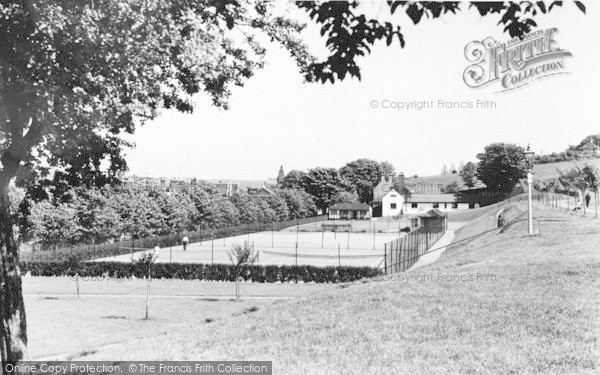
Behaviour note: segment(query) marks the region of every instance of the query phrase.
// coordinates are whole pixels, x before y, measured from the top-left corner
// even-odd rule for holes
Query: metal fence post
[[[384,274],[387,274],[387,244],[388,243],[384,244]]]

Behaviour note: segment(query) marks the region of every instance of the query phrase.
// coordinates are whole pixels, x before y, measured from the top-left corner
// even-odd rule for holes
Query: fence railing
[[[422,255],[429,249],[445,234],[446,224],[445,219],[440,221],[430,222],[423,225],[416,230],[385,245],[384,260],[384,273],[390,273],[402,272],[413,266]]]
[[[158,246],[162,248],[180,245],[182,237],[187,236],[190,243],[235,236],[265,231],[276,231],[293,226],[319,222],[327,219],[327,215],[316,216],[269,223],[254,223],[193,231],[187,231],[162,235],[158,235],[137,239],[127,239],[110,243],[94,244],[60,245],[48,250],[29,251],[20,253],[20,259],[24,261],[32,261],[57,260],[75,257],[81,260],[88,260],[121,255],[151,248]]]

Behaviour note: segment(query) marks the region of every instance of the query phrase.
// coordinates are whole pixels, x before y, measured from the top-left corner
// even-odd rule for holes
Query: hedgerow
[[[226,281],[235,281],[237,275],[245,281],[265,283],[302,281],[304,282],[331,283],[348,282],[362,279],[375,277],[381,274],[381,270],[369,267],[319,267],[308,265],[248,265],[237,268],[228,264],[200,264],[178,263],[156,263],[151,266],[150,273],[153,278],[167,279]],[[128,278],[132,277],[141,278],[147,276],[147,269],[144,265],[136,263],[108,262],[91,262],[57,261],[43,262],[39,261],[21,262],[21,272],[33,276],[73,276],[77,274],[82,277],[101,277]]]

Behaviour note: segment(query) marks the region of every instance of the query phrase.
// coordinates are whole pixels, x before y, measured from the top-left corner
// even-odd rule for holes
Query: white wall
[[[401,214],[403,209],[404,204],[404,200],[403,196],[394,190],[392,190],[385,195],[382,199],[382,216],[384,217],[389,216],[393,216]],[[395,208],[392,208],[392,204],[395,204]]]

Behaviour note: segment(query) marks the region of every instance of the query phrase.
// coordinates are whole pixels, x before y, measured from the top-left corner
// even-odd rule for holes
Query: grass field
[[[181,322],[177,311],[169,311],[178,323],[150,330],[124,343],[98,350],[85,359],[134,359],[145,358],[168,359],[265,359],[274,361],[274,373],[354,374],[377,373],[413,374],[597,374],[600,370],[600,275],[600,221],[567,214],[535,204],[536,216],[544,219],[542,236],[526,237],[526,222],[521,222],[507,227],[503,233],[492,231],[454,246],[436,263],[427,267],[365,283],[334,285],[314,293],[258,307],[258,311],[243,314],[233,307],[234,314],[205,325],[192,314]],[[47,301],[44,311],[39,310],[35,318],[53,326],[65,321],[52,306],[53,301]],[[486,216],[464,226],[456,236],[471,237],[470,232],[486,228]],[[88,312],[70,317],[71,324],[86,327],[92,306]],[[524,213],[525,203],[517,203],[510,208],[509,219],[517,219]],[[79,334],[87,334],[87,328],[81,328]],[[199,315],[206,316],[198,304]],[[212,309],[209,314],[218,316]]]
[[[600,158],[596,158],[594,159],[584,159],[580,161],[568,161],[555,163],[541,164],[537,164],[534,166],[535,178],[545,179],[552,178],[556,178],[560,176],[557,169],[565,171],[571,168],[575,165],[579,164],[588,163],[594,165],[598,168],[600,168]]]
[[[235,288],[234,283],[220,282],[166,280],[153,280],[151,286],[150,319],[144,321],[146,280],[108,279],[80,279],[80,298],[76,298],[76,284],[72,278],[60,277],[24,277],[23,284],[28,321],[29,341],[29,354],[31,359],[56,358],[64,359],[74,356],[85,356],[114,345],[126,345],[132,339],[148,337],[153,340],[174,331],[181,331],[190,326],[198,327],[228,319],[234,316],[266,308],[283,300],[316,293],[336,287],[326,284],[273,284],[241,283],[241,300],[234,300]],[[143,356],[143,360],[156,357]]]
[[[229,254],[234,244],[242,244],[246,241],[254,245],[255,249],[259,251],[259,264],[289,265],[302,264],[321,266],[369,266],[376,267],[381,264],[384,254],[384,245],[405,233],[388,233],[308,232],[276,231],[274,232],[261,232],[192,244],[184,252],[182,246],[176,246],[162,249],[158,262],[190,263],[217,263],[230,264]],[[130,262],[132,258],[137,259],[144,252],[139,249],[133,249],[131,254],[99,259],[97,261],[115,261]],[[298,245],[296,260],[296,241]]]

